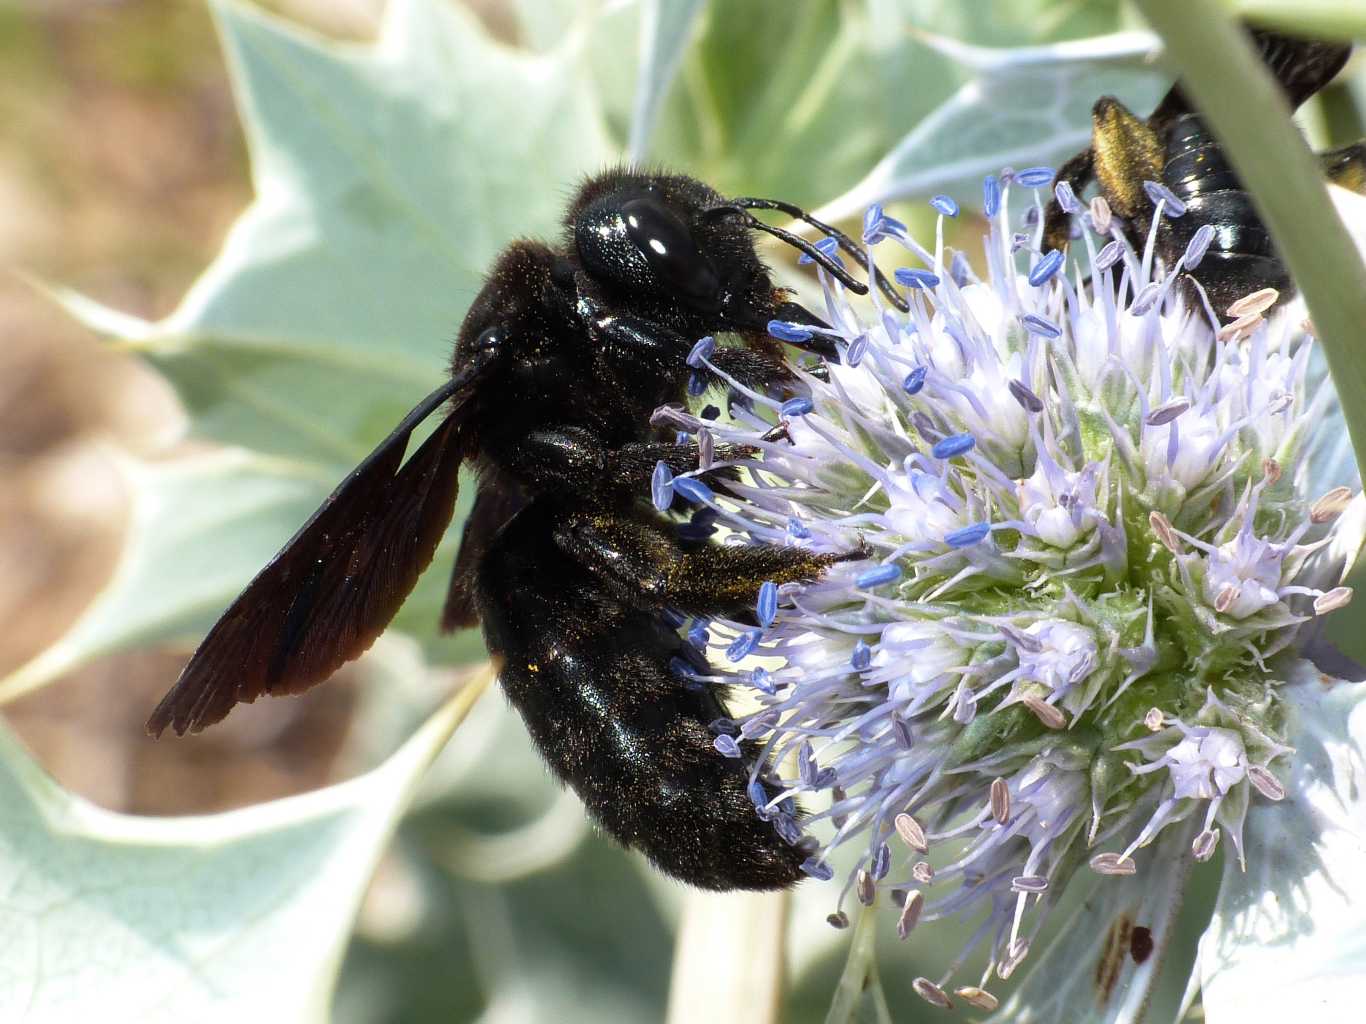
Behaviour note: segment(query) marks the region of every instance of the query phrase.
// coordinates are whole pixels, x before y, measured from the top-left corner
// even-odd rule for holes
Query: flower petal
[[[1366,874],[1366,767],[1361,752],[1366,746],[1366,690],[1345,683],[1325,686],[1311,664],[1300,662],[1292,682],[1280,690],[1290,715],[1288,738],[1296,747],[1286,799],[1274,805],[1255,800],[1246,817],[1244,838],[1251,855],[1245,873],[1229,858],[1214,917],[1199,947],[1204,1009],[1209,1020],[1286,1020],[1311,1008],[1315,1020],[1355,1020],[1366,997],[1366,898],[1360,881]]]

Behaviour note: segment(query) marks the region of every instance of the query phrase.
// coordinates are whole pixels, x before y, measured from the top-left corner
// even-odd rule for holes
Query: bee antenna
[[[807,224],[834,240],[849,255],[861,265],[868,267],[871,277],[888,300],[902,312],[910,310],[907,302],[871,260],[870,254],[858,245],[846,234],[838,229],[815,218],[796,205],[782,201],[752,197],[738,197],[730,200],[731,205],[744,209],[769,209],[778,211]],[[768,230],[766,225],[759,230]],[[858,290],[859,294],[864,294],[864,290]]]
[[[867,286],[855,278],[834,258],[801,237],[761,221],[738,205],[728,204],[706,208],[701,215],[709,220],[728,215],[738,217],[746,227],[768,233],[799,250],[836,278],[846,287],[860,295],[867,294]]]

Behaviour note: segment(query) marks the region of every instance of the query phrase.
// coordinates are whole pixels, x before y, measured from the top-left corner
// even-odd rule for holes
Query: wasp
[[[1140,250],[1152,228],[1157,204],[1146,183],[1159,183],[1185,211],[1174,218],[1171,201],[1155,237],[1155,250],[1169,268],[1175,266],[1198,230],[1206,224],[1214,229],[1213,239],[1193,277],[1204,291],[1214,311],[1222,317],[1240,297],[1273,287],[1283,302],[1296,291],[1248,192],[1244,188],[1218,142],[1178,82],[1144,121],[1111,96],[1099,98],[1092,110],[1092,145],[1067,161],[1058,171],[1054,183],[1066,182],[1077,195],[1094,180],[1114,214],[1123,220],[1126,238]],[[1293,111],[1325,87],[1339,72],[1350,57],[1351,45],[1305,39],[1258,29],[1248,29],[1255,48],[1274,77]],[[1318,155],[1321,167],[1332,182],[1366,194],[1366,140]],[[1068,243],[1071,219],[1055,195],[1045,211],[1045,243],[1061,251]]]
[[[693,384],[687,358],[698,338],[725,333],[741,342],[714,350],[712,365],[748,387],[783,395],[797,382],[767,328],[772,320],[823,328],[823,322],[777,286],[755,250],[755,231],[766,232],[799,249],[854,292],[868,292],[831,253],[753,216],[754,209],[775,209],[808,222],[856,259],[861,251],[850,238],[786,202],[726,197],[688,176],[617,169],[587,180],[567,208],[561,244],[517,240],[498,257],[458,331],[448,381],[422,400],[348,476],[223,613],[147,723],[150,734],[196,732],[219,721],[239,702],[307,690],[365,651],[388,624],[429,563],[451,519],[462,464],[477,471],[477,496],[464,527],[441,625],[448,630],[480,625],[504,690],[551,770],[575,790],[602,829],[677,879],[708,889],[773,889],[796,882],[805,854],[758,815],[750,774],[759,753],[746,741],[738,758],[721,755],[709,726],[727,716],[724,691],[689,683],[679,666],[705,670],[705,656],[679,634],[680,616],[752,618],[760,586],[817,580],[837,561],[864,553],[822,554],[796,547],[726,546],[682,532],[649,499],[657,465],[681,476],[699,468],[699,442],[650,425],[656,407],[684,401]],[[430,418],[438,424],[405,460],[413,433]],[[713,469],[695,479],[724,490],[729,469]],[[831,360],[838,352],[817,333],[808,348]],[[876,285],[904,307],[904,298],[873,268]],[[676,495],[669,511],[682,512],[687,495]],[[720,461],[744,453],[715,446]],[[760,776],[765,800],[777,795]]]

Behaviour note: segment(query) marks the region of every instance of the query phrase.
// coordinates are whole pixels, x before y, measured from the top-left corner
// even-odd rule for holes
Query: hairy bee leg
[[[1079,197],[1094,177],[1094,153],[1090,147],[1073,156],[1060,167],[1053,183],[1066,182],[1073,190]],[[1071,231],[1071,215],[1062,209],[1055,195],[1046,206],[1044,218],[1044,243],[1046,247],[1062,251],[1069,245]]]
[[[1335,149],[1316,154],[1328,180],[1339,186],[1366,196],[1366,139],[1358,142]]]
[[[679,636],[657,613],[627,606],[596,576],[563,552],[551,535],[562,514],[555,502],[541,499],[518,515],[494,542],[478,573],[478,605],[490,651],[501,664],[500,682],[555,776],[575,789],[596,822],[619,842],[642,851],[660,870],[696,886],[715,890],[784,888],[800,880],[804,850],[783,840],[772,823],[757,816],[749,787],[751,771],[760,753],[752,742],[740,741],[740,757],[725,757],[716,749],[710,724],[730,714],[715,689],[687,687],[669,666],[688,654]],[[760,780],[765,795],[772,799],[777,791]]]
[[[667,528],[655,522],[623,515],[580,515],[556,525],[555,538],[563,550],[611,587],[623,600],[644,608],[676,608],[692,615],[746,615],[752,612],[761,585],[767,580],[779,584],[819,580],[832,565],[851,556],[816,553],[798,548],[767,546],[730,547],[713,544],[684,548]]]
[[[783,391],[789,391],[796,380],[775,344],[762,347],[730,348],[718,348],[709,359],[717,368],[747,387],[763,393],[777,385],[783,385]]]
[[[1093,107],[1093,159],[1094,173],[1114,213],[1130,222],[1139,237],[1147,232],[1151,204],[1143,188],[1144,181],[1161,181],[1165,159],[1163,141],[1151,128],[1116,99],[1108,96],[1099,99]]]
[[[517,476],[540,488],[597,489],[602,488],[643,498],[648,497],[651,478],[658,462],[664,462],[675,475],[692,472],[698,468],[699,450],[697,442],[692,440],[682,443],[652,442],[630,442],[618,448],[610,448],[589,431],[576,427],[566,427],[554,430],[533,431],[520,437],[506,454],[500,453],[501,462]],[[750,449],[718,444],[715,456],[721,460],[748,454]],[[718,479],[724,477],[725,469],[716,471]]]
[[[631,317],[620,316],[598,323],[596,330],[605,342],[614,346],[619,354],[626,354],[644,370],[663,377],[681,374],[686,371],[685,361],[696,339],[686,339],[672,330]],[[723,367],[748,386],[761,389],[772,383],[780,382],[789,377],[776,344],[766,333],[767,321],[759,321],[748,336],[754,348],[716,348],[710,359],[719,366],[731,359],[735,368]],[[797,303],[784,301],[765,314],[770,318],[812,327],[827,328],[826,323]],[[811,339],[799,345],[801,349],[838,362],[838,350],[826,335],[814,334]]]
[[[681,385],[686,379],[687,372],[686,359],[696,339],[689,339],[668,327],[629,315],[616,315],[595,320],[592,327],[600,342],[611,350],[618,359],[623,359],[634,365],[638,372],[651,374],[664,380],[677,379]]]
[[[693,439],[683,443],[633,442],[611,450],[609,456],[609,476],[614,486],[624,491],[644,497],[648,492],[649,482],[658,463],[663,461],[675,475],[694,471],[698,468],[700,455],[698,443]],[[724,463],[753,456],[758,450],[750,446],[715,443],[713,455],[716,461]],[[724,489],[725,481],[736,479],[736,470],[729,465],[701,472],[700,477],[711,486]]]

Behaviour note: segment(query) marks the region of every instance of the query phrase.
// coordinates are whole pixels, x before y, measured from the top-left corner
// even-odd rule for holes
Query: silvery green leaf
[[[7,730],[0,730],[0,883],[6,894],[0,917],[5,953],[0,979],[0,1018],[38,1023],[96,1019],[152,1022],[327,1021],[332,987],[354,914],[377,862],[422,773],[483,687],[475,685],[460,693],[428,720],[398,752],[370,773],[337,786],[224,814],[170,819],[139,818],[105,811],[64,790],[42,772]]]
[[[518,44],[538,53],[552,52],[583,23],[589,8],[602,8],[596,0],[586,3],[581,0],[511,0],[500,6],[515,14]],[[626,6],[632,5],[634,0],[627,0]]]
[[[126,482],[131,504],[127,537],[119,562],[107,584],[64,635],[29,662],[0,680],[0,702],[7,702],[85,664],[92,659],[122,647],[177,637],[191,637],[203,631],[259,565],[268,559],[291,528],[306,517],[327,489],[316,468],[269,459],[239,450],[224,451],[165,463],[146,463],[115,454],[115,464]]]
[[[1339,485],[1359,488],[1361,482],[1357,463],[1339,396],[1334,388],[1328,394],[1322,429],[1311,439],[1308,466],[1309,493],[1321,494]],[[1319,346],[1314,346],[1310,354],[1310,386],[1316,395],[1326,386],[1331,387],[1326,358]],[[1294,304],[1287,311],[1288,316],[1302,315],[1307,312],[1299,300],[1294,300]]]
[[[1192,864],[1189,829],[1175,828],[1164,831],[1152,846],[1135,854],[1139,872],[1130,876],[1094,876],[1084,865],[1069,885],[1085,891],[1068,893],[1072,912],[1059,922],[1056,936],[1045,948],[1033,950],[1022,966],[1026,976],[990,1020],[1002,1024],[1043,1024],[1047,1022],[1084,1020],[1091,1024],[1131,1024],[1144,1020],[1157,986],[1168,976],[1176,1005],[1192,969],[1192,961],[1169,957],[1169,946],[1185,897]],[[1140,964],[1131,953],[1131,941],[1135,927],[1149,929],[1153,951]]]
[[[727,194],[778,196],[789,201],[811,204],[850,184],[904,131],[957,84],[944,76],[948,63],[917,44],[903,32],[904,15],[883,5],[790,3],[785,0],[750,0],[744,3],[707,4],[673,87],[664,99],[651,144],[651,154],[673,166],[684,167]],[[781,45],[774,44],[777,30],[781,30]]]
[[[1361,678],[1360,666],[1366,666],[1366,604],[1359,600],[1319,622],[1309,624],[1305,641],[1318,649],[1309,655],[1326,671],[1351,678]],[[1319,492],[1338,485],[1360,486],[1360,458],[1353,451],[1342,407],[1366,401],[1366,396],[1348,390],[1335,392],[1336,402],[1329,410],[1310,465]],[[1347,572],[1346,583],[1359,591],[1366,583],[1366,567],[1360,560],[1363,542],[1366,538],[1366,509],[1359,494],[1344,515],[1352,528],[1342,530],[1329,550],[1315,560],[1317,565]],[[1366,255],[1366,197],[1332,186],[1330,196],[1359,251]],[[1318,653],[1325,642],[1356,664],[1329,662]]]
[[[663,97],[675,78],[686,49],[690,42],[694,25],[704,5],[704,0],[642,0],[643,15],[640,30],[640,60],[628,150],[630,162],[638,164],[645,160]]]
[[[432,859],[454,878],[480,884],[504,884],[536,874],[575,852],[592,831],[580,798],[549,774],[527,738],[522,720],[505,701],[486,701],[476,707],[462,728],[460,744],[452,744],[435,762],[413,804],[417,812],[438,814],[442,823],[439,837],[430,840]],[[497,823],[490,822],[489,808],[498,807]]]
[[[650,888],[632,868],[634,857],[601,836],[585,842],[574,855],[532,875],[494,884],[444,876],[426,862],[416,867],[427,912],[415,930],[402,938],[359,936],[348,957],[336,999],[336,1024],[369,1024],[374,1021],[513,1021],[597,1024],[606,1021],[663,1021],[669,996],[671,929],[655,904]],[[441,820],[421,812],[404,824],[401,849],[425,854],[422,841]]]
[[[1134,20],[1117,0],[1103,0],[1082,5],[1060,4],[1055,0],[986,0],[980,3],[947,5],[937,0],[866,0],[870,20],[875,21],[883,32],[921,34],[929,32],[985,46],[1007,46],[1021,42],[1040,43],[1063,39],[1082,39],[1113,31]]]
[[[612,150],[598,103],[569,43],[547,56],[522,54],[491,41],[472,16],[438,0],[398,0],[390,6],[379,43],[365,48],[326,42],[231,0],[214,0],[247,137],[257,198],[233,227],[220,254],[172,315],[157,324],[127,325],[115,334],[170,378],[191,414],[196,435],[346,470],[442,378],[452,336],[494,255],[516,236],[555,234],[566,185],[609,160]],[[118,326],[86,305],[72,309],[98,330]]]
[[[836,220],[857,215],[870,204],[943,191],[969,203],[980,202],[982,178],[1006,166],[1056,165],[1090,143],[1090,109],[1099,95],[1115,95],[1142,115],[1147,113],[1171,83],[1155,71],[1135,66],[1139,57],[1151,49],[1149,36],[1138,32],[1114,36],[1006,50],[993,50],[934,39],[936,47],[978,73],[916,125],[854,187],[819,208],[818,217]]]
[[[1366,678],[1366,642],[1363,638],[1363,603],[1358,601],[1323,616],[1316,616],[1302,626],[1296,643],[1302,656],[1309,659],[1320,671],[1337,678],[1358,682]],[[1328,589],[1344,583],[1358,593],[1366,581],[1366,574],[1359,563],[1360,554],[1366,542],[1366,497],[1358,492],[1341,514],[1330,544],[1310,557],[1297,580],[1307,585]]]
[[[1287,738],[1295,747],[1284,801],[1253,800],[1244,827],[1244,843],[1254,853],[1243,872],[1234,860],[1226,860],[1223,883],[1213,919],[1199,950],[1205,1018],[1213,1024],[1288,1020],[1309,1012],[1315,1020],[1355,1020],[1366,997],[1366,902],[1361,883],[1366,874],[1366,727],[1366,705],[1360,685],[1326,683],[1313,667],[1301,662],[1280,692],[1288,712]]]
[[[786,0],[750,0],[705,5],[673,86],[660,106],[650,146],[651,155],[699,176],[726,193],[771,195],[810,206],[848,189],[913,127],[948,99],[971,73],[925,43],[925,27],[974,42],[996,44],[1019,39],[1046,40],[1059,34],[1094,35],[1117,28],[1120,8],[1112,2],[1079,6],[1060,13],[1055,3],[998,1],[958,6],[902,0],[872,0],[857,4],[792,4]],[[682,18],[690,3],[661,4],[662,11]],[[655,102],[652,97],[638,96],[637,103]],[[782,45],[773,45],[780,28]],[[643,66],[642,77],[656,73]]]
[[[644,15],[641,0],[510,0],[506,6],[515,12],[517,22],[516,43],[540,54],[572,53],[577,66],[574,73],[591,86],[615,148],[625,149],[632,123],[636,82],[649,72],[639,66]],[[505,13],[504,4],[491,8],[497,14]]]
[[[1116,64],[1137,66],[1152,56],[1160,48],[1160,40],[1154,33],[1143,31],[1124,31],[1091,38],[1061,40],[1040,45],[1008,48],[978,45],[968,41],[929,31],[917,31],[916,36],[922,43],[976,75],[1004,73],[1033,65],[1047,67],[1069,64],[1092,65]]]
[[[134,645],[194,639],[208,627],[255,572],[296,529],[334,485],[324,466],[270,457],[242,449],[226,449],[168,461],[147,463],[124,456],[113,459],[127,482],[131,505],[127,539],[115,572],[95,599],[63,636],[29,662],[0,679],[0,703],[7,702],[105,654]],[[440,612],[456,539],[451,535],[396,621],[399,626],[430,637]],[[431,650],[453,661],[477,659],[483,647],[474,633],[428,644]]]
[[[0,685],[0,698],[12,697],[96,656],[134,643],[190,638],[204,629],[332,488],[413,405],[441,382],[452,336],[493,255],[517,235],[554,233],[562,202],[560,186],[604,162],[611,150],[598,103],[570,43],[547,55],[522,55],[492,41],[471,15],[437,0],[395,0],[378,43],[368,48],[327,42],[232,0],[214,1],[246,131],[256,198],[235,224],[220,253],[172,315],[156,323],[135,318],[58,288],[50,289],[75,317],[149,361],[173,383],[199,437],[251,450],[170,465],[129,468],[134,514],[119,572],[67,636]],[[455,530],[397,622],[433,637],[456,535]],[[470,658],[480,647],[470,634],[428,648],[445,657]]]

